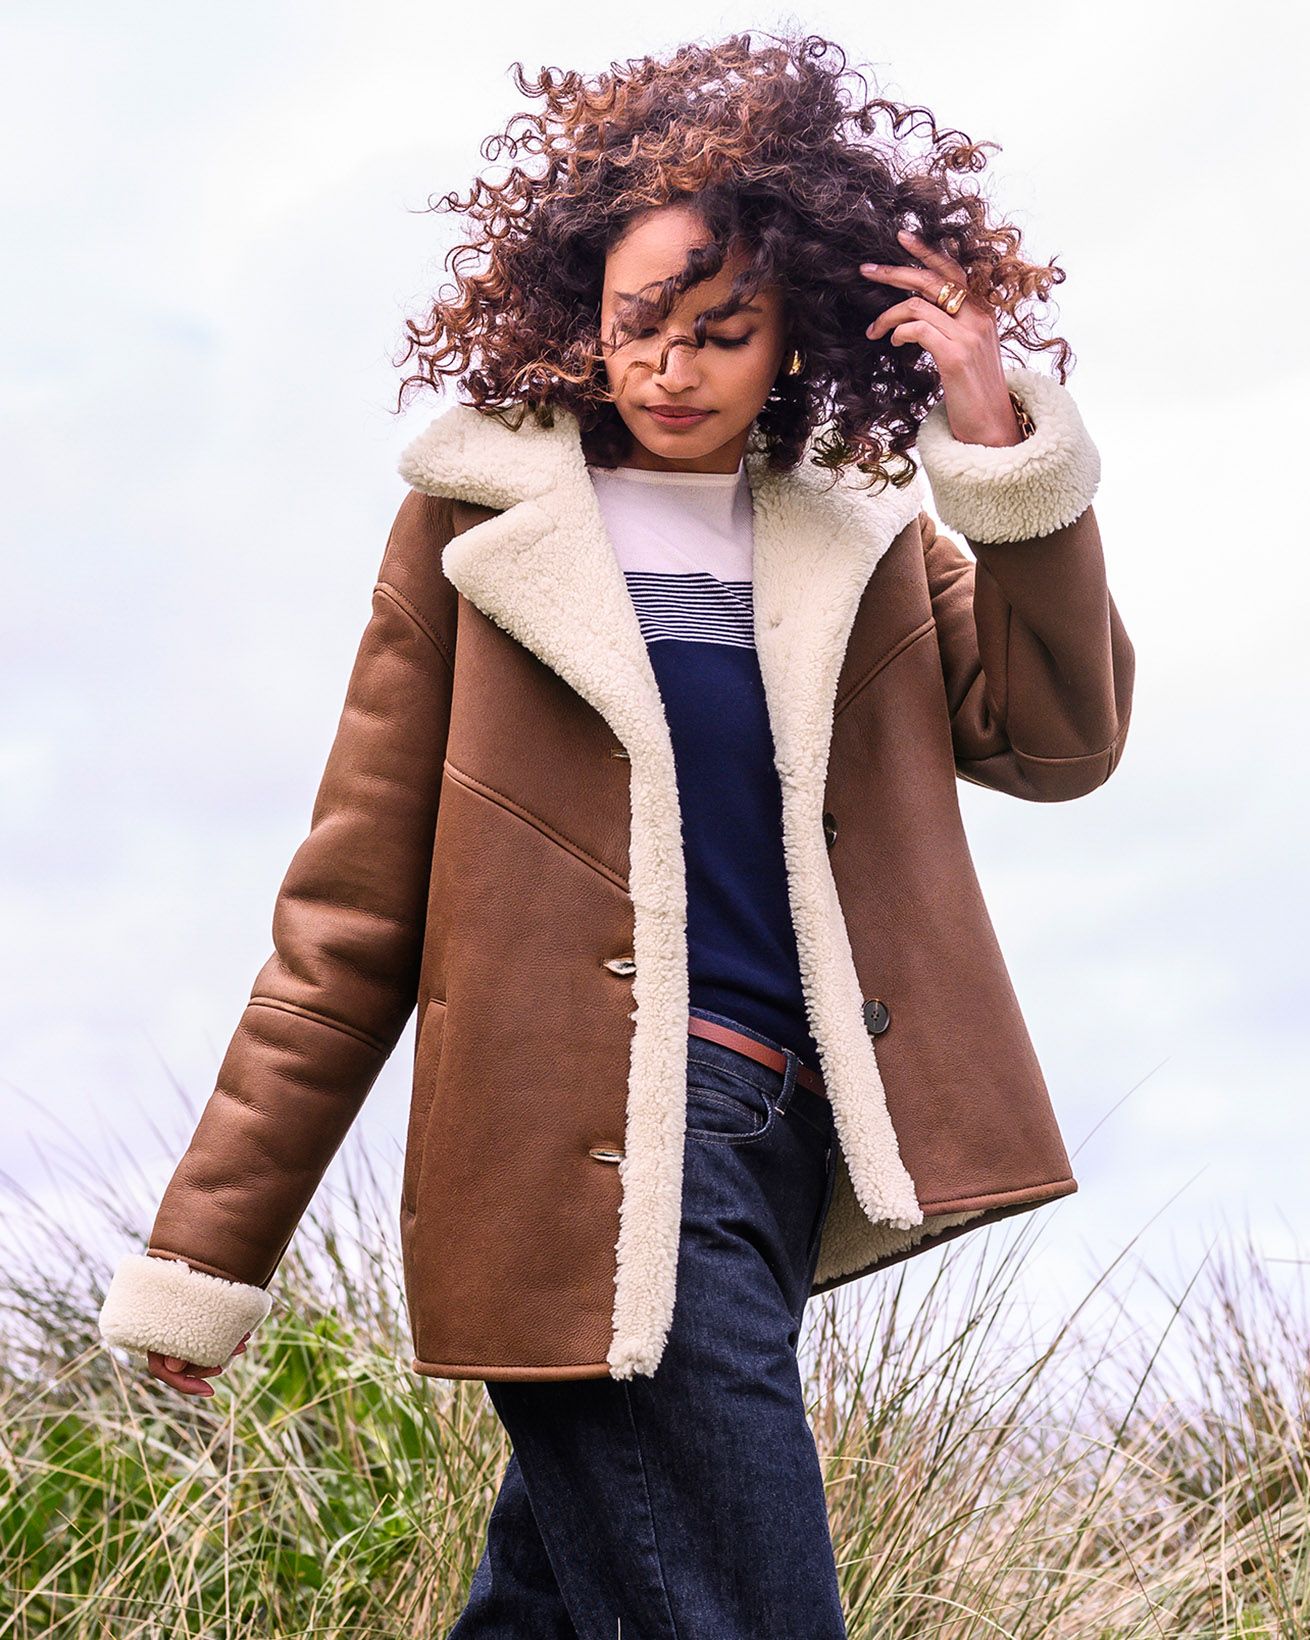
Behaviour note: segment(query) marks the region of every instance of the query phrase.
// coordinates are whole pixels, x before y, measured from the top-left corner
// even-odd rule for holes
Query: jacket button
[[[828,849],[832,847],[836,839],[837,831],[837,824],[834,815],[830,812],[824,812],[822,819],[824,833]]]
[[[603,965],[616,974],[627,977],[635,974],[636,965],[632,955],[627,955],[606,959]]]
[[[863,1007],[864,1022],[870,1035],[876,1036],[886,1030],[890,1022],[890,1011],[881,998],[865,1000]]]

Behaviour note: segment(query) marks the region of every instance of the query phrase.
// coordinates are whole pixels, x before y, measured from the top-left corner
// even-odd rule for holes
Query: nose
[[[663,370],[657,364],[652,379],[671,393],[694,386],[698,378],[700,354],[693,341],[675,337],[670,342]]]

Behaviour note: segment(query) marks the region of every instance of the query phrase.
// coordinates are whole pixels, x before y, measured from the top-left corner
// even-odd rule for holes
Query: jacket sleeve
[[[918,450],[941,522],[966,540],[972,559],[923,512],[920,523],[958,772],[963,779],[1032,801],[1061,801],[1087,794],[1108,779],[1120,759],[1128,730],[1134,678],[1134,652],[1108,587],[1098,524],[1091,504],[1100,476],[1100,459],[1069,391],[1054,379],[1020,366],[1004,372],[1035,423],[1035,433],[1017,446],[994,447],[957,441],[950,433],[944,400],[934,405],[920,428]]]
[[[410,489],[401,504],[386,545],[335,735],[314,802],[308,833],[295,851],[276,897],[272,920],[273,951],[258,973],[196,1130],[163,1195],[144,1253],[127,1254],[114,1271],[99,1317],[102,1338],[141,1358],[151,1349],[202,1365],[224,1365],[239,1341],[272,1308],[268,1285],[313,1194],[416,1004],[438,799],[450,712],[457,594],[440,569],[441,549],[451,536],[451,502]]]

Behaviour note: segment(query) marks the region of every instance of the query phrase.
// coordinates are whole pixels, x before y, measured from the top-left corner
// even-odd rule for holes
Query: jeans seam
[[[784,1118],[771,1103],[769,1114],[762,1126],[745,1133],[729,1132],[696,1128],[689,1125],[685,1128],[687,1136],[697,1142],[740,1147],[757,1143],[772,1133],[776,1122]]]
[[[694,1074],[698,1069],[710,1070],[729,1077],[745,1085],[763,1093],[772,1100],[775,1096],[753,1076],[732,1066],[706,1060],[698,1060],[694,1055],[689,1057],[688,1068],[689,1083],[694,1086]]]
[[[654,1509],[630,1385],[621,1380],[624,1397],[641,1473],[661,1589],[664,1596],[670,1629],[674,1640],[678,1640],[678,1630],[664,1573],[663,1560],[660,1550]]]
[[[731,1112],[738,1113],[744,1108],[742,1104],[724,1095],[711,1090],[698,1088],[690,1090],[700,1101],[707,1101]],[[776,1108],[770,1105],[770,1113],[766,1115],[760,1125],[739,1137],[752,1137],[764,1131],[776,1114]],[[687,1131],[694,1134],[711,1131],[696,1129],[689,1124]],[[714,1137],[726,1136],[715,1130]]]
[[[812,1286],[816,1264],[835,1183],[836,1166],[832,1154],[832,1147],[836,1142],[834,1138],[825,1157],[825,1174],[820,1204],[816,1217],[816,1223],[812,1233],[806,1256],[806,1267],[809,1272],[809,1285]],[[803,1302],[809,1297],[808,1288],[803,1297]]]

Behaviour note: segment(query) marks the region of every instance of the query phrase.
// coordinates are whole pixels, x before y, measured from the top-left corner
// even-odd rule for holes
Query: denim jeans
[[[796,1346],[834,1180],[836,1144],[829,1101],[795,1082],[796,1055],[786,1048],[786,1071],[774,1071],[723,1045],[688,1035],[687,1132],[676,1300],[666,1348],[654,1374],[623,1380],[487,1381],[486,1390],[512,1446],[463,1612],[447,1640],[845,1640],[820,1462],[804,1404]],[[699,1016],[747,1031],[735,1020],[695,1007]]]

